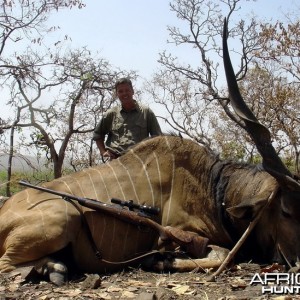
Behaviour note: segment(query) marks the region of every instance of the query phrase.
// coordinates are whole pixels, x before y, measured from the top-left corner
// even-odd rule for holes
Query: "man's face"
[[[118,97],[122,103],[123,104],[125,104],[133,101],[133,98],[134,92],[132,88],[129,84],[125,83],[123,84],[119,84],[117,87],[116,92]]]

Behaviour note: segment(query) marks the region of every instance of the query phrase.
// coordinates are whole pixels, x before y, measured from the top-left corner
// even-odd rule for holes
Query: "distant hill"
[[[41,159],[40,163],[37,158],[33,156],[29,156],[19,155],[14,157],[13,156],[12,166],[12,170],[15,171],[22,171],[24,172],[29,171],[34,169],[39,170],[46,168],[44,166],[45,160]],[[8,166],[8,155],[3,153],[0,153],[0,170],[2,171],[7,170]]]

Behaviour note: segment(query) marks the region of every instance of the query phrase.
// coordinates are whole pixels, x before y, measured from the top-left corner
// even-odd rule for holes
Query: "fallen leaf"
[[[97,274],[90,274],[86,275],[86,278],[81,284],[82,289],[86,289],[84,290],[91,289],[96,289],[100,287],[101,285],[101,279],[99,275]]]
[[[109,300],[113,298],[107,293],[107,292],[103,292],[101,293],[97,293],[97,297],[98,299]]]
[[[170,288],[178,286],[182,286],[181,285],[179,281],[170,281],[167,283],[167,287]]]
[[[137,294],[133,293],[129,291],[124,291],[121,296],[121,299],[125,299],[123,298],[125,297],[133,299],[137,297]]]
[[[131,286],[139,286],[137,287],[144,286],[149,286],[153,285],[149,282],[144,282],[136,280],[129,280],[125,283]]]
[[[269,266],[267,266],[261,269],[261,273],[270,273],[279,272],[283,272],[285,271],[285,267],[282,265],[277,264],[279,263],[275,263]]]
[[[173,287],[171,290],[175,292],[176,294],[181,295],[185,294],[189,289],[190,287],[187,285],[180,285]]]
[[[19,284],[11,283],[13,284],[9,284],[8,289],[10,292],[14,292],[18,290],[19,286]]]
[[[246,281],[239,278],[235,278],[229,282],[230,285],[232,289],[245,288],[247,287],[247,283]]]
[[[111,286],[107,288],[107,292],[119,292],[123,290],[124,289],[115,286]]]
[[[166,278],[160,278],[156,281],[156,285],[157,287],[165,284],[166,282]]]
[[[127,287],[128,291],[133,292],[135,292],[139,290],[139,288],[137,287],[131,287],[133,286],[129,287],[128,288]]]
[[[53,290],[53,291],[61,294],[65,294],[71,297],[74,297],[79,295],[83,292],[79,289],[72,289],[62,290],[58,288],[56,289]]]

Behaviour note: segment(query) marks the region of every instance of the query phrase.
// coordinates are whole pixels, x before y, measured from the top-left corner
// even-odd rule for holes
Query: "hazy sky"
[[[136,70],[143,77],[149,78],[158,66],[157,60],[159,56],[158,53],[166,49],[170,49],[171,45],[167,45],[168,34],[166,25],[187,26],[177,19],[175,13],[170,11],[169,0],[85,0],[86,8],[79,10],[75,9],[69,10],[63,10],[53,15],[50,21],[60,26],[62,35],[67,34],[71,36],[73,45],[79,46],[87,46],[88,49],[100,51],[101,56],[109,60],[112,65],[128,70]],[[283,11],[289,10],[296,2],[293,0],[259,0],[255,2],[251,1],[241,0],[241,11],[236,15],[242,15],[246,17],[251,12],[261,17],[267,19],[281,17]],[[187,47],[181,50],[177,48],[175,52],[182,56],[188,56]]]

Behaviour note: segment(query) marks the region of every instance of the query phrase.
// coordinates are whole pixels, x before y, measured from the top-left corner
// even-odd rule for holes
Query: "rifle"
[[[152,219],[152,215],[157,215],[161,212],[159,208],[143,205],[136,204],[132,200],[126,201],[115,198],[111,198],[111,202],[118,204],[115,205],[88,198],[80,197],[70,194],[54,190],[39,186],[36,186],[21,180],[18,184],[28,187],[45,192],[57,195],[68,201],[73,200],[77,201],[81,205],[88,208],[105,213],[123,221],[139,226],[149,227],[157,232],[162,242],[172,241],[185,248],[186,252],[196,257],[199,257],[203,255],[206,249],[209,239],[201,237],[197,233],[181,230],[181,229],[169,226],[163,226]]]

